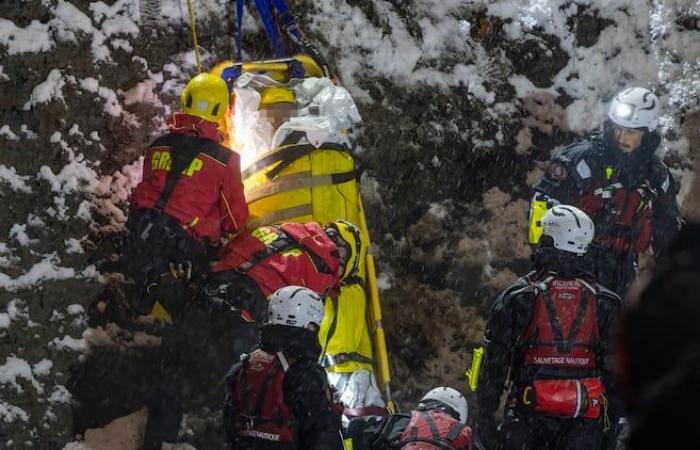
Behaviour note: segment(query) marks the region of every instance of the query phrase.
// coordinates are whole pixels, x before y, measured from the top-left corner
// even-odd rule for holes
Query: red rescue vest
[[[278,355],[260,350],[256,350],[249,357],[239,372],[236,381],[233,397],[235,407],[234,428],[239,436],[249,439],[279,443],[296,444],[298,424],[285,401],[283,387],[286,370],[281,363]]]
[[[595,291],[579,279],[552,278],[537,284],[533,318],[527,328],[524,337],[525,348],[523,361],[525,366],[542,366],[560,368],[576,368],[589,369],[598,367],[594,352],[599,342],[599,329],[596,305],[597,299]]]
[[[340,281],[338,272],[339,262],[339,254],[336,246],[318,223],[310,222],[305,224],[295,223],[285,223],[280,225],[259,227],[251,231],[245,231],[227,244],[219,261],[213,266],[213,271],[236,270],[245,274],[256,281],[266,297],[282,287],[292,285],[304,286],[318,293],[324,293],[337,289]]]
[[[437,410],[413,411],[411,418],[400,438],[400,450],[472,450],[472,432],[471,428],[461,423],[443,411]]]
[[[653,204],[654,193],[650,188],[644,185],[630,191],[618,182],[606,183],[597,185],[582,197],[579,205],[581,209],[589,215],[596,225],[596,232],[595,243],[607,248],[612,248],[620,252],[626,252],[633,248],[638,252],[644,252],[649,246],[651,241]]]

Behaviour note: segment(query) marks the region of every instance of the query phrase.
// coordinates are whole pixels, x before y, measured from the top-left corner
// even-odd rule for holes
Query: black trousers
[[[180,423],[188,404],[208,406],[213,410],[221,408],[225,394],[225,377],[232,364],[239,360],[241,354],[253,351],[259,340],[259,324],[246,322],[240,318],[240,313],[220,304],[213,304],[201,298],[186,309],[176,318],[164,337],[161,346],[160,374],[149,397],[148,404],[149,413],[143,443],[143,450],[160,450],[162,442],[176,442]]]
[[[602,450],[604,434],[602,420],[598,420],[579,418],[574,419],[549,417],[523,412],[516,409],[507,409],[501,431],[503,442],[502,450]]]
[[[176,220],[164,213],[152,210],[141,209],[130,212],[127,227],[129,234],[122,257],[123,265],[129,278],[134,281],[137,288],[137,296],[132,301],[132,309],[138,314],[148,314],[155,302],[159,301],[171,315],[177,315],[184,306],[190,295],[187,291],[188,286],[204,279],[209,271],[208,247],[206,243],[201,243],[186,233]],[[170,264],[178,269],[187,270],[188,277],[175,279],[171,275]]]

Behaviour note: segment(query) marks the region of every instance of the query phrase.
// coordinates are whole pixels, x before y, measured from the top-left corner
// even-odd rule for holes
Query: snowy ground
[[[662,151],[683,183],[682,200],[692,179],[691,161],[700,144],[700,2],[696,0],[631,0],[405,1],[326,1],[289,2],[310,6],[302,14],[308,29],[334,62],[345,85],[355,97],[366,122],[359,132],[359,149],[368,166],[362,183],[380,255],[388,327],[395,347],[396,390],[404,404],[416,399],[426,387],[443,381],[463,389],[459,365],[469,360],[466,347],[445,348],[440,339],[474,344],[481,338],[480,305],[509,281],[529,254],[523,239],[527,191],[553,148],[598,125],[613,94],[625,86],[638,85],[654,88],[666,106],[663,124],[666,139]],[[119,229],[130,190],[140,178],[140,149],[163,128],[163,118],[176,107],[176,95],[195,68],[186,25],[186,2],[162,0],[162,16],[157,22],[170,30],[159,35],[143,27],[138,0],[97,1],[27,0],[19,10],[6,3],[0,6],[0,95],[6,105],[0,112],[0,197],[7,206],[0,218],[0,415],[2,448],[41,448],[90,449],[133,448],[144,413],[128,416],[71,444],[70,393],[66,387],[70,368],[90,353],[87,309],[113,275],[97,270],[100,236]],[[223,0],[195,0],[205,67],[231,55],[230,30],[222,23],[231,3]],[[416,315],[399,311],[421,311],[427,301],[442,302],[439,310],[463,319],[438,336],[427,332],[431,324],[416,322]],[[245,24],[250,36],[257,26],[249,13]]]

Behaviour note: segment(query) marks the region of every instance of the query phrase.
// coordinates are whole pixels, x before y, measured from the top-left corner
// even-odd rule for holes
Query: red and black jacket
[[[602,136],[595,134],[588,140],[569,146],[554,155],[542,180],[533,189],[561,203],[577,206],[589,215],[594,222],[596,230],[594,244],[619,253],[631,251],[635,253],[643,252],[651,246],[656,255],[661,254],[679,228],[680,215],[676,197],[679,187],[666,165],[653,154],[658,142],[644,142],[641,148],[627,155],[615,149]]]
[[[409,422],[401,435],[399,446],[400,450],[471,450],[473,445],[471,428],[461,423],[446,413],[437,409],[423,411],[413,411]]]
[[[581,379],[589,377],[600,377],[609,392],[614,392],[614,382],[610,367],[614,348],[613,342],[614,324],[618,317],[621,304],[620,297],[583,275],[579,277],[562,277],[555,273],[543,270],[531,273],[520,279],[504,291],[492,305],[485,334],[486,348],[479,384],[480,419],[487,421],[492,418],[497,409],[510,371],[510,379],[516,392],[537,379]]]
[[[260,350],[256,350],[244,360],[242,367],[238,372],[232,385],[231,398],[235,413],[230,418],[233,422],[232,426],[238,439],[283,444],[290,448],[295,448],[298,440],[298,423],[285,401],[284,394],[284,378],[290,364],[295,363],[294,359],[288,360],[284,353],[276,354]]]
[[[132,210],[143,210],[160,209],[179,222],[190,235],[199,241],[207,239],[218,244],[222,233],[237,233],[245,227],[248,215],[240,172],[240,158],[236,153],[219,143],[215,124],[179,112],[170,120],[170,133],[155,140],[149,147],[144,158],[143,178],[132,194]],[[158,204],[165,189],[172,164],[172,152],[193,152],[194,158],[182,172],[164,205]]]
[[[224,408],[224,427],[229,449],[266,450],[341,450],[343,446],[340,432],[341,426],[340,414],[334,410],[330,391],[325,372],[314,360],[299,355],[293,356],[287,351],[271,349],[261,349],[255,351],[246,359],[234,366],[227,377],[228,392]]]
[[[212,268],[214,273],[232,270],[246,275],[254,280],[266,297],[283,287],[291,285],[304,286],[318,293],[329,293],[338,289],[340,280],[339,273],[339,253],[337,247],[318,223],[310,222],[305,224],[293,223],[285,223],[280,225],[259,227],[253,230],[243,232],[225,246],[220,259]]]
[[[357,450],[375,450],[379,449],[408,450],[430,449],[441,450],[471,450],[473,446],[472,429],[438,408],[413,411],[409,414],[395,414],[383,416],[365,416],[352,418],[345,433],[346,437],[352,439],[353,448]]]

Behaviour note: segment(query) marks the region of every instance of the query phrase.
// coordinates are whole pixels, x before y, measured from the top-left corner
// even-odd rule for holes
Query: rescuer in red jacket
[[[187,305],[181,316],[176,318],[162,342],[163,361],[159,381],[149,401],[149,415],[144,441],[145,450],[160,449],[161,442],[176,442],[179,427],[183,414],[186,400],[198,394],[206,395],[207,404],[212,405],[224,395],[218,389],[227,371],[242,353],[250,351],[259,341],[258,329],[267,308],[267,297],[278,289],[289,285],[304,286],[321,295],[338,290],[342,281],[352,279],[357,273],[360,262],[366,253],[366,239],[357,227],[347,221],[337,220],[324,228],[314,222],[305,224],[293,223],[260,227],[250,231],[244,231],[228,242],[199,297]]]
[[[397,414],[382,417],[378,416],[359,417],[351,420],[345,437],[352,439],[353,450],[471,450],[473,446],[471,428],[466,425],[468,416],[468,405],[466,399],[455,389],[448,387],[438,387],[429,391],[421,400],[416,409],[409,414]]]
[[[366,254],[368,243],[365,236],[355,225],[343,220],[337,220],[323,227],[313,221],[305,224],[293,223],[259,227],[251,231],[245,231],[227,244],[219,261],[214,264],[205,292],[206,296],[216,302],[223,303],[235,308],[243,310],[245,315],[259,321],[266,308],[266,298],[279,288],[290,285],[304,286],[320,294],[338,293],[341,282],[348,282],[357,277],[360,265]]]
[[[194,77],[183,90],[181,98],[182,112],[175,113],[168,121],[169,132],[151,143],[144,158],[142,180],[132,193],[132,202],[127,225],[130,236],[124,257],[129,275],[137,285],[152,292],[155,285],[174,281],[166,275],[173,274],[186,281],[206,273],[209,267],[208,246],[218,246],[222,235],[235,234],[245,227],[248,215],[241,178],[239,156],[221,143],[217,124],[229,108],[229,94],[227,85],[222,79],[210,74],[201,74]],[[140,305],[142,312],[148,312],[154,300],[169,303],[166,308],[170,314],[177,313],[184,301],[184,293],[182,289],[175,293],[162,294]]]
[[[318,340],[318,333],[324,314],[323,297],[305,287],[297,286],[287,286],[270,295],[267,319],[262,327],[260,346],[232,368],[227,378],[228,391],[224,411],[224,425],[228,447],[232,450],[340,450],[344,448],[341,437],[341,414],[333,405],[331,392],[324,369],[317,363],[321,350]]]
[[[572,206],[560,205],[550,209],[542,218],[543,231],[534,258],[534,270],[506,289],[492,305],[486,329],[485,356],[477,393],[479,401],[478,435],[487,449],[520,450],[552,449],[563,450],[600,450],[607,432],[613,433],[619,414],[610,364],[614,349],[612,340],[613,324],[618,317],[621,301],[617,295],[598,284],[591,274],[591,263],[586,257],[587,248],[594,236],[593,222],[584,212]],[[495,416],[505,386],[510,386],[503,423],[498,433]]]
[[[180,375],[169,378],[171,368],[184,366],[207,356],[207,348],[196,348],[211,344],[210,330],[235,329],[240,325],[234,319],[223,317],[189,301],[209,271],[208,249],[218,247],[222,236],[237,233],[246,226],[248,212],[243,193],[238,155],[221,144],[216,124],[229,109],[229,94],[227,84],[218,77],[208,74],[199,74],[188,83],[181,95],[182,112],[174,114],[168,121],[169,133],[155,140],[148,149],[144,159],[143,179],[133,192],[131,209],[127,225],[130,235],[124,258],[130,276],[141,289],[137,307],[140,313],[150,312],[155,300],[159,301],[174,320],[162,340],[161,372],[148,400],[148,417],[143,443],[144,450],[160,450],[162,442],[175,442],[183,412],[184,399],[206,394],[208,381],[201,377],[188,385]],[[231,344],[219,341],[219,348],[231,348]],[[224,374],[229,361],[221,370]]]

